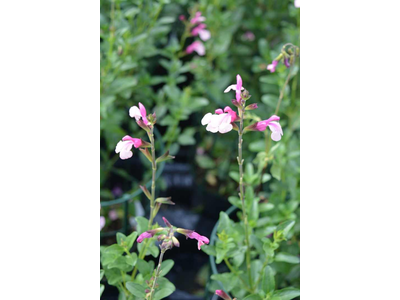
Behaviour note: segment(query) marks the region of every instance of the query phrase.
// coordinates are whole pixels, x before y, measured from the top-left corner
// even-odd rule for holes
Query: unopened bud
[[[180,247],[180,244],[177,238],[173,236],[172,239],[172,241],[175,247]]]
[[[246,106],[245,110],[253,110],[258,108],[258,107],[257,103],[253,103],[251,104],[247,106]]]
[[[249,91],[245,89],[241,94],[241,98],[245,101],[249,99],[251,96],[249,93]]]
[[[171,228],[172,228],[172,226],[169,222],[165,217],[162,217],[163,220],[166,225],[167,226]]]
[[[217,295],[223,299],[226,300],[231,300],[231,297],[228,295],[222,290],[216,290],[215,293]]]

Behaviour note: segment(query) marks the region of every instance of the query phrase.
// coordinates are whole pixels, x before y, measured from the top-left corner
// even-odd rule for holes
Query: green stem
[[[151,300],[153,299],[153,295],[155,290],[157,280],[160,274],[162,261],[163,259],[164,254],[166,251],[166,249],[162,249],[161,252],[159,259],[159,261],[157,269],[153,283],[150,293],[150,295],[149,300]]]
[[[254,287],[256,288],[260,281],[261,281],[263,273],[264,273],[264,270],[268,264],[268,259],[266,259],[259,274],[259,276],[256,282]]]
[[[243,164],[244,160],[242,157],[242,147],[243,141],[242,137],[243,133],[243,124],[244,114],[245,108],[244,110],[245,103],[243,103],[239,109],[240,124],[238,132],[239,137],[238,142],[238,161],[240,177],[239,182],[239,186],[240,192],[239,194],[242,205],[243,217],[245,234],[246,252],[246,261],[247,271],[249,279],[250,288],[252,289],[251,263],[250,252],[250,247],[248,227],[248,222],[247,218],[246,207],[244,199],[244,194],[243,171]]]
[[[151,230],[153,223],[154,218],[155,216],[154,212],[155,204],[155,186],[156,176],[157,166],[155,156],[155,149],[154,132],[153,134],[154,129],[154,125],[153,125],[149,134],[148,135],[151,143],[152,161],[152,179],[151,192],[150,209],[150,213],[148,226],[148,230]],[[139,258],[142,259],[146,256],[145,255],[148,245],[152,239],[145,239],[145,243],[143,247],[139,253]],[[134,279],[136,275],[138,269],[137,268],[137,263],[132,273],[131,278]]]
[[[154,126],[152,126],[150,132],[149,137],[151,144],[152,164],[152,176],[151,195],[150,212],[150,216],[149,221],[148,230],[150,230],[152,226],[154,217],[155,199],[155,184],[157,167],[155,155],[154,134],[153,135]]]

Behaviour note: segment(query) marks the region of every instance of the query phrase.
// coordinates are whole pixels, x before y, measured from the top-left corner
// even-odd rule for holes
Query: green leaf
[[[146,291],[145,293],[146,288],[141,285],[137,283],[131,282],[127,282],[126,285],[126,287],[130,293],[131,293],[135,296],[141,298],[145,298],[146,296]]]
[[[143,276],[152,272],[152,268],[150,266],[147,262],[140,258],[138,258],[137,261],[137,267],[139,271]]]
[[[275,261],[282,262],[290,263],[292,264],[296,264],[300,263],[300,258],[294,255],[288,253],[280,252],[275,257]]]
[[[204,245],[201,247],[201,251],[202,249],[207,255],[212,256],[216,256],[216,251],[215,246],[208,245]]]
[[[272,203],[260,203],[259,206],[259,211],[260,213],[272,210],[274,208],[274,204]]]
[[[234,196],[230,196],[228,199],[229,202],[233,205],[239,208],[241,208],[241,202],[239,198],[239,197]]]
[[[269,266],[268,265],[265,269],[262,280],[262,290],[267,294],[275,290],[275,281],[273,269]]]
[[[124,248],[120,246],[117,244],[113,244],[113,245],[106,247],[104,251],[104,254],[111,254],[122,255],[120,254],[124,253]]]
[[[166,259],[168,260],[163,261],[161,265],[161,267],[160,276],[164,276],[170,271],[174,264],[174,261],[170,259]]]
[[[104,270],[100,270],[100,281],[101,281],[104,275]]]
[[[262,297],[260,295],[256,294],[253,294],[249,295],[242,300],[262,300]]]
[[[211,169],[215,167],[215,163],[209,156],[205,155],[196,155],[195,159],[197,163],[201,168],[206,169]]]
[[[272,176],[278,180],[281,180],[281,173],[282,169],[281,166],[276,163],[274,163],[273,166],[272,166],[270,171]]]
[[[228,292],[232,290],[238,283],[238,277],[236,277],[236,275],[232,273],[220,273],[218,274],[213,274],[211,277],[211,279],[216,280],[221,282],[223,286],[225,291]]]
[[[157,247],[152,241],[147,248],[146,255],[152,254],[151,255],[156,258],[157,258],[159,254],[160,250],[159,247]]]
[[[119,257],[107,266],[110,269],[115,268],[120,270],[124,272],[128,272],[132,270],[133,269],[133,265],[131,263],[127,263],[132,261],[129,258],[127,262],[127,256],[121,256]]]
[[[100,298],[102,294],[105,288],[106,287],[102,284],[100,284]]]
[[[137,223],[137,230],[138,234],[140,234],[147,230],[148,226],[148,219],[139,216],[135,218]]]
[[[290,220],[289,220],[282,223],[277,226],[276,231],[282,231],[283,236],[286,238],[291,228],[294,226],[295,222],[296,221]]]
[[[234,171],[230,171],[232,172],[229,172],[229,176],[234,180],[237,182],[239,182],[240,178],[239,172]]]
[[[173,287],[173,289],[164,288],[157,290],[154,294],[154,300],[159,300],[167,297],[172,294],[175,290],[175,287]]]
[[[287,287],[289,288],[285,288],[274,292],[273,296],[281,297],[279,298],[282,300],[290,300],[299,296],[300,296],[300,290],[296,288],[291,287]]]

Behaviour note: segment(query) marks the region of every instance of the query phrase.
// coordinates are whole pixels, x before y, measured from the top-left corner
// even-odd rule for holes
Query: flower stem
[[[155,216],[154,212],[155,206],[155,186],[156,176],[157,166],[155,156],[155,144],[153,131],[155,126],[151,126],[151,130],[148,134],[151,143],[152,161],[152,179],[151,192],[150,209],[150,213],[148,225],[148,230],[151,230],[153,223],[154,218]],[[145,243],[143,247],[139,253],[139,258],[142,259],[144,258],[146,251],[151,240],[152,239],[145,239]],[[138,270],[136,265],[132,273],[131,278],[134,279]]]
[[[151,300],[153,299],[153,295],[156,287],[156,283],[158,278],[160,274],[162,261],[163,259],[164,253],[165,253],[167,249],[162,249],[161,252],[159,259],[159,261],[156,273],[154,279],[153,284],[151,289],[150,294],[149,300]]]
[[[243,217],[245,234],[246,252],[246,259],[247,271],[249,279],[250,288],[252,289],[252,283],[250,253],[250,247],[248,227],[248,222],[247,218],[246,207],[244,199],[244,194],[243,171],[243,164],[244,160],[242,157],[242,147],[243,141],[242,137],[243,133],[243,118],[244,120],[245,103],[243,103],[239,109],[240,119],[240,124],[238,132],[239,137],[238,142],[238,161],[240,177],[239,182],[239,186],[240,192],[239,194],[242,205]]]
[[[151,194],[150,213],[149,221],[148,226],[148,230],[150,230],[152,226],[154,217],[155,199],[155,185],[157,166],[155,156],[154,133],[153,135],[154,126],[152,126],[149,134],[149,138],[151,143],[152,165],[152,177]]]

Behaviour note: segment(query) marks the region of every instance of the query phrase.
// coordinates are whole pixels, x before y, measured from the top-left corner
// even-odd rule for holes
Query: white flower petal
[[[210,39],[211,36],[210,31],[206,30],[202,29],[204,30],[200,30],[199,33],[199,37],[204,41],[208,41],[206,40]]]
[[[277,141],[281,140],[281,134],[277,132],[272,132],[271,137],[272,140]]]
[[[238,85],[234,84],[229,86],[224,90],[224,93],[226,93],[232,90],[236,91],[237,87],[237,86]],[[244,87],[242,86],[241,90],[244,90]]]
[[[201,123],[202,125],[206,125],[209,124],[212,118],[212,113],[208,113],[202,118]]]
[[[136,106],[132,106],[129,111],[129,114],[131,118],[135,118],[136,120],[140,120],[141,116],[141,114],[139,108]]]
[[[132,157],[133,155],[132,151],[125,151],[125,148],[124,150],[120,152],[120,158],[123,159],[128,159]]]

